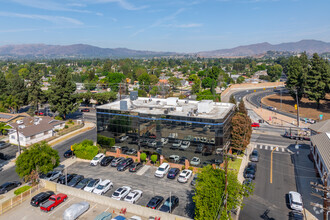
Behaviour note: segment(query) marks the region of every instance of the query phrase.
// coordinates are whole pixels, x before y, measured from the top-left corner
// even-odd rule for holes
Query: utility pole
[[[319,204],[311,202],[310,204],[315,207],[323,209],[323,219],[326,220],[328,219],[328,213],[330,210],[327,205],[328,203],[328,196],[327,196],[330,190],[327,185],[328,178],[328,174],[325,172],[323,176],[323,180],[324,184],[322,185],[319,184],[314,182],[310,182],[311,186],[315,189],[323,192],[323,196],[320,195],[315,193],[311,193],[311,195],[312,195],[319,198],[323,200],[323,206]]]
[[[18,127],[16,127],[17,137],[18,146],[18,150],[19,156],[21,154],[21,150],[19,136]]]
[[[226,152],[225,157],[225,212],[227,216],[227,202],[228,196],[227,189],[228,181],[227,177],[228,171],[228,157]]]
[[[299,129],[299,120],[300,122],[299,117],[299,106],[298,93],[297,89],[295,89],[296,95],[297,109],[297,126]]]

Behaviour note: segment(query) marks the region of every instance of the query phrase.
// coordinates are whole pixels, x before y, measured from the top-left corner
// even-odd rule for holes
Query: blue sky
[[[133,49],[160,51],[193,52],[221,49],[254,43],[267,42],[274,44],[278,43],[298,41],[304,39],[315,39],[330,42],[330,0],[324,0],[133,0],[0,0],[0,45],[13,44],[40,43],[62,45],[81,43],[110,48],[123,47]]]

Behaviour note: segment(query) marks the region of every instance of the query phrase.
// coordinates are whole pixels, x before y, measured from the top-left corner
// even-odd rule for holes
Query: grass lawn
[[[238,173],[241,165],[242,159],[237,158],[235,161],[231,161],[231,159],[228,164],[228,168],[231,170],[233,170]]]

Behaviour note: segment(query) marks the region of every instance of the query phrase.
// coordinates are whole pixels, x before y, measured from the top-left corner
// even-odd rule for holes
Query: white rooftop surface
[[[139,97],[138,99],[133,101],[128,98],[99,106],[98,105],[97,109],[120,110],[120,102],[127,102],[127,110],[121,110],[123,111],[134,112],[142,114],[164,115],[183,116],[202,118],[215,119],[223,119],[227,115],[230,110],[234,108],[234,104],[228,103],[214,102],[210,100],[195,101],[189,100],[185,100],[172,97],[166,99],[152,98],[145,98]]]

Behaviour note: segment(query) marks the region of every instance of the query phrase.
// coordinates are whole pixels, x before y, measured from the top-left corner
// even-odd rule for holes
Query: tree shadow
[[[194,213],[195,208],[195,204],[192,198],[194,195],[194,191],[193,189],[191,190],[187,190],[186,197],[187,195],[187,202],[185,208],[184,206],[184,211],[187,216],[192,219],[194,219],[195,211]]]

